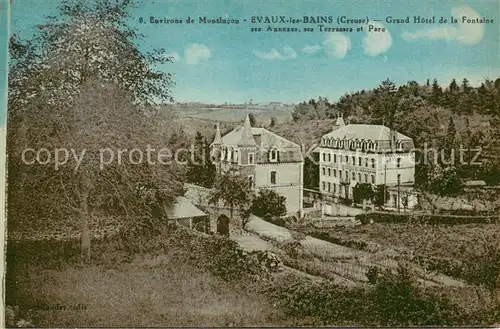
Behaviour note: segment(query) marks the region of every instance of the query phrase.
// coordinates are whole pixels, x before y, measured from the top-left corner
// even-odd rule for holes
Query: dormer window
[[[269,159],[273,162],[278,161],[278,150],[274,148],[272,150],[271,148]]]
[[[233,151],[233,156],[232,154],[233,163],[238,163],[239,159],[239,153],[237,149],[236,149],[234,150]]]

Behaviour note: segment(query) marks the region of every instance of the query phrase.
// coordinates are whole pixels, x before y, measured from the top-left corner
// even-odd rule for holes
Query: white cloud
[[[347,53],[351,48],[351,43],[350,39],[346,36],[342,34],[338,33],[330,33],[327,37],[323,44],[326,52],[329,57],[340,59],[344,58],[347,54]]]
[[[196,43],[195,43],[188,45],[185,49],[185,53],[184,51],[186,63],[189,64],[195,65],[211,57],[211,53],[210,49],[206,46],[202,44]]]
[[[175,51],[170,53],[166,56],[172,58],[173,61],[176,62],[180,60],[180,54],[177,52]]]
[[[422,39],[456,41],[465,44],[475,44],[482,40],[484,33],[484,23],[461,23],[461,17],[465,16],[470,19],[476,18],[477,19],[481,18],[480,14],[469,6],[464,6],[462,7],[456,7],[452,9],[451,15],[460,21],[453,26],[445,26],[445,25],[414,31],[416,32],[403,32],[402,37],[408,41]]]
[[[317,45],[307,45],[300,50],[303,52],[309,54],[314,54],[320,50],[321,48],[321,46]]]
[[[262,59],[269,60],[285,60],[295,58],[297,55],[294,49],[288,46],[284,46],[286,47],[283,47],[283,53],[280,52],[274,48],[273,48],[268,52],[254,51],[254,54],[258,57]]]
[[[373,22],[372,25],[379,29],[386,29],[383,32],[379,31],[367,31],[365,36],[362,41],[365,54],[372,56],[376,56],[385,52],[392,46],[392,38],[390,33],[386,27],[382,24],[377,22]]]

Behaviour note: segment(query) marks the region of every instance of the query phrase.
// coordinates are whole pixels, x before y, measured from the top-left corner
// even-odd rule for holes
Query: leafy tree
[[[389,201],[389,196],[390,196],[385,185],[384,184],[380,184],[380,185],[375,186],[373,200],[374,204],[380,208],[380,207],[384,206],[388,199]]]
[[[460,91],[460,89],[455,79],[453,79],[450,84],[449,87],[449,91],[452,93],[456,93]]]
[[[319,185],[319,177],[320,173],[318,164],[319,162],[319,153],[312,153],[307,157],[305,157],[303,170],[304,172],[304,187],[311,189],[318,189]]]
[[[277,217],[282,216],[286,214],[286,197],[280,195],[273,190],[269,189],[261,189],[253,200],[252,202],[251,211],[254,214],[259,217],[269,216],[273,217]]]
[[[450,116],[447,128],[446,136],[445,141],[445,148],[449,151],[453,149],[455,145],[455,141],[457,132],[453,118],[453,117]]]
[[[219,204],[220,201],[229,208],[230,218],[233,219],[234,210],[239,209],[240,213],[244,214],[246,210],[245,207],[249,205],[251,201],[251,192],[247,178],[240,174],[235,170],[227,170],[229,171],[219,173],[216,178],[213,189],[208,200],[210,204]],[[242,216],[243,220],[243,226],[245,223],[245,216]]]
[[[363,200],[372,200],[374,197],[374,193],[372,185],[368,183],[357,183],[355,187],[353,189],[353,196],[354,202],[359,203],[363,202]]]
[[[462,88],[464,93],[468,93],[470,91],[469,80],[466,78],[464,78],[462,82]]]
[[[90,257],[90,243],[89,220],[92,215],[110,209],[124,213],[126,217],[149,216],[160,208],[160,204],[172,202],[180,191],[175,166],[135,165],[130,161],[123,165],[111,165],[101,170],[99,162],[99,150],[146,147],[148,142],[153,145],[165,140],[172,125],[160,117],[155,107],[157,101],[171,100],[170,88],[173,84],[170,74],[154,70],[155,65],[171,62],[162,49],[149,54],[141,53],[135,43],[142,37],[127,24],[132,1],[104,1],[63,0],[57,16],[47,18],[47,22],[38,27],[38,34],[26,43],[14,36],[11,40],[11,56],[9,82],[8,180],[9,188],[9,224],[19,227],[27,223],[33,227],[40,222],[58,227],[66,219],[79,218],[82,240],[82,255],[87,261]],[[53,171],[54,161],[47,166],[22,164],[20,155],[26,147],[86,151],[84,161],[76,170],[75,164]],[[30,195],[30,203],[15,201],[26,200],[26,195]],[[44,191],[36,193],[36,189]]]
[[[271,117],[270,122],[270,127],[272,128],[276,126],[277,120],[275,117]]]
[[[461,190],[462,186],[462,182],[458,174],[458,171],[456,167],[452,165],[445,167],[438,165],[433,168],[428,177],[429,181],[429,186],[432,192],[441,195],[448,195],[452,196],[458,194]]]
[[[199,131],[196,131],[195,140],[193,147],[193,152],[192,157],[188,160],[187,175],[187,180],[190,182],[204,187],[211,188],[214,182],[216,174],[216,167],[212,162],[209,145]]]
[[[438,79],[434,79],[432,85],[432,99],[435,104],[441,104],[443,93],[443,91],[437,80]]]

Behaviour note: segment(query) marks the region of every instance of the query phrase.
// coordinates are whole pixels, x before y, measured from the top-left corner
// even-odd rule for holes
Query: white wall
[[[342,170],[342,177],[345,177],[345,172],[348,171],[350,188],[354,186],[359,182],[364,183],[372,183],[376,185],[384,184],[391,185],[395,185],[399,182],[397,178],[400,174],[400,184],[413,184],[415,172],[415,158],[414,154],[407,153],[397,154],[369,154],[356,151],[342,150],[336,150],[324,148],[320,148],[320,191],[328,193],[328,182],[338,185],[341,181],[338,170]],[[397,166],[397,158],[400,158],[400,167]],[[324,180],[326,191],[322,189]],[[334,169],[336,170],[338,176],[334,176]],[[348,157],[348,162],[344,161],[346,156]],[[324,159],[323,154],[326,154],[326,162]],[[330,168],[331,176],[327,175]],[[361,167],[359,164],[359,158],[361,158]],[[323,166],[325,169],[325,176],[323,173]],[[351,174],[355,173],[354,180]],[[359,179],[359,174],[361,174],[361,182]],[[368,181],[365,180],[365,174],[368,179]],[[371,164],[374,160],[374,166]],[[330,192],[333,193],[333,187]]]
[[[303,194],[302,187],[303,189],[302,169],[303,163],[273,163],[269,164],[259,164],[255,166],[255,188],[266,188],[275,190],[279,194],[286,197],[286,203],[287,213],[294,214],[298,211],[302,210],[302,202]],[[271,184],[271,171],[277,171],[277,179],[275,185]]]

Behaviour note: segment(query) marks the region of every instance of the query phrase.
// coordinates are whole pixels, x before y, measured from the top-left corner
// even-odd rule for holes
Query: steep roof
[[[242,128],[239,141],[238,140],[237,145],[242,146],[251,146],[258,145],[253,137],[252,128],[250,122],[249,115],[245,116],[245,120],[243,128]]]
[[[264,154],[272,148],[277,148],[280,152],[280,162],[292,162],[303,161],[303,155],[302,157],[301,147],[297,144],[264,128],[254,127],[250,127],[250,129],[241,126],[236,128],[221,138],[223,145],[230,146],[252,146],[257,147],[259,152],[256,155],[256,162],[262,163],[268,161],[265,159],[269,158]],[[246,140],[250,138],[253,140],[253,144],[247,143],[243,145],[242,140]]]
[[[349,124],[339,128],[323,136],[323,138],[350,139],[366,140],[379,141],[390,141],[390,128],[383,125],[357,124]],[[396,140],[412,140],[411,138],[396,131]]]
[[[168,219],[173,219],[188,218],[206,216],[207,214],[202,211],[195,206],[190,200],[185,197],[177,197],[175,203],[169,207],[165,207],[165,211]]]
[[[282,147],[294,147],[299,148],[301,147],[297,144],[266,129],[257,127],[252,127],[250,131],[251,131],[251,137],[254,142],[254,145],[261,145],[267,147],[275,146],[279,148]],[[240,126],[236,128],[227,134],[222,137],[222,143],[226,145],[235,145],[233,146],[241,145],[240,142],[242,140],[242,136],[244,132],[244,128]]]
[[[220,130],[219,123],[217,122],[216,128],[216,132],[214,140],[212,144],[221,144],[222,142]]]

